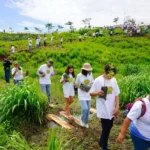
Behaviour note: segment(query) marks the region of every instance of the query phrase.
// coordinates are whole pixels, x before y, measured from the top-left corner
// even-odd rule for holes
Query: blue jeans
[[[10,83],[10,69],[5,69],[5,79],[7,83]]]
[[[32,46],[29,45],[28,47],[30,52],[32,50]]]
[[[90,110],[91,101],[89,100],[80,100],[81,110],[82,108],[81,115],[81,119],[84,124],[88,124],[88,121]]]
[[[131,133],[130,133],[132,140],[132,141],[134,145],[134,150],[148,150],[149,147],[150,149],[150,141],[147,141],[139,138],[135,136]]]
[[[48,103],[50,104],[50,84],[40,84],[41,89],[43,93],[47,95],[48,99]]]

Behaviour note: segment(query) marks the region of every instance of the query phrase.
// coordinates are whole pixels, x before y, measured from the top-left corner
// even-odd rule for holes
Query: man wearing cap
[[[90,64],[89,63],[85,63],[81,69],[82,70],[81,73],[78,74],[76,79],[75,84],[77,85],[78,89],[78,99],[79,99],[82,111],[81,112],[81,118],[80,123],[82,127],[84,127],[89,128],[88,121],[90,109],[91,99],[91,97],[88,92],[89,92],[90,88],[91,87],[93,82],[93,78],[91,73],[92,69]]]
[[[3,63],[5,74],[5,79],[8,84],[10,81],[10,67],[12,64],[8,59],[6,56],[3,61]]]
[[[50,88],[51,82],[50,77],[55,74],[54,71],[53,66],[53,62],[54,61],[50,60],[45,64],[40,66],[40,67],[37,72],[37,74],[38,74],[40,78],[39,83],[40,81],[40,85],[42,92],[46,94],[48,98],[48,102],[50,105]]]
[[[16,60],[14,63],[14,68],[12,70],[12,75],[14,79],[14,84],[17,85],[19,85],[17,84],[21,81],[23,81],[23,73],[22,66],[21,68]]]

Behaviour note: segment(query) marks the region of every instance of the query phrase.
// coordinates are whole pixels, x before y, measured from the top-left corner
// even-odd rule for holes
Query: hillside
[[[94,31],[90,30],[87,35],[86,41],[78,42],[78,36],[81,32],[72,33],[73,41],[71,44],[69,40],[70,33],[53,33],[54,41],[53,45],[50,45],[50,35],[47,35],[48,41],[47,39],[48,44],[45,48],[44,46],[38,49],[35,48],[35,39],[37,35],[29,35],[24,34],[20,35],[6,34],[0,33],[0,59],[2,60],[7,55],[11,61],[17,60],[22,67],[24,72],[29,71],[28,83],[26,85],[27,87],[22,88],[22,92],[19,89],[13,89],[13,80],[11,79],[11,85],[6,85],[4,81],[4,73],[2,63],[0,65],[0,73],[1,95],[5,97],[10,97],[6,100],[8,101],[16,98],[17,103],[23,99],[23,109],[25,104],[22,94],[25,93],[27,101],[27,107],[30,100],[28,102],[28,96],[32,95],[34,99],[38,99],[42,110],[44,114],[51,113],[58,115],[60,110],[62,110],[65,102],[62,91],[62,86],[60,83],[60,79],[66,68],[70,63],[74,66],[76,76],[80,71],[83,63],[88,62],[90,63],[93,69],[94,79],[103,73],[104,65],[110,62],[116,66],[118,71],[116,77],[121,91],[120,96],[120,105],[123,110],[120,114],[119,118],[115,121],[113,129],[111,133],[109,144],[111,150],[132,150],[132,146],[129,134],[128,133],[125,142],[121,145],[117,144],[115,140],[120,130],[123,119],[124,106],[130,101],[134,101],[136,97],[146,96],[150,90],[149,64],[150,60],[150,38],[149,34],[141,37],[127,37],[123,35],[121,31],[116,30],[116,35],[110,37],[106,30],[103,37],[91,38],[91,33]],[[7,119],[2,124],[5,129],[7,134],[12,134],[11,130],[15,130],[19,132],[23,135],[32,149],[36,149],[43,150],[47,148],[48,144],[48,136],[54,134],[56,137],[56,142],[61,145],[62,150],[96,150],[100,149],[97,142],[99,138],[100,128],[99,121],[95,115],[91,114],[89,123],[90,129],[83,129],[70,120],[69,123],[75,126],[75,130],[71,131],[66,130],[55,125],[54,129],[49,131],[50,133],[48,134],[48,124],[43,117],[45,117],[38,113],[39,117],[33,124],[32,120],[37,114],[32,115],[25,112],[23,118],[21,114],[14,119]],[[45,108],[45,96],[36,93],[41,93],[36,72],[39,67],[49,59],[54,59],[54,68],[57,73],[57,76],[52,77],[52,103],[56,105],[53,109]],[[78,101],[77,94],[75,100],[71,108],[71,112],[73,115],[78,117],[80,114],[80,105]],[[33,48],[32,52],[28,52],[27,41],[29,37],[33,39]],[[10,45],[14,45],[16,47],[16,51],[13,56],[10,52]],[[95,99],[93,97],[91,107],[95,108]],[[36,122],[39,118],[42,120],[42,127]],[[64,37],[64,43],[60,45],[60,37]],[[15,101],[14,104],[8,105],[6,108],[12,107],[10,109],[14,108]],[[32,105],[36,110],[36,106],[33,103],[37,101],[33,101]],[[31,120],[26,121],[28,114]],[[0,133],[4,134],[4,130],[0,129]],[[20,95],[13,94],[20,91]],[[34,83],[33,88],[29,87]],[[17,125],[19,119],[21,123]],[[4,147],[6,141],[2,143]],[[21,120],[17,117],[21,116]],[[6,95],[3,94],[5,90]],[[0,109],[3,109],[1,105]],[[38,109],[37,112],[41,112]],[[10,92],[9,94],[6,90]],[[30,126],[30,121],[32,122]],[[34,96],[37,94],[37,97]],[[41,35],[42,39],[43,35]]]

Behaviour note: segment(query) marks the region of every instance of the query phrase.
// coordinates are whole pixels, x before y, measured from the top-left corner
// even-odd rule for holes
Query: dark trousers
[[[8,69],[5,69],[5,79],[8,84],[10,81],[10,69],[6,70]]]
[[[134,145],[134,150],[148,150],[150,147],[150,141],[147,141],[139,138],[135,136],[131,133],[130,133],[132,140],[132,141]]]
[[[101,119],[102,132],[100,138],[99,143],[101,147],[102,145],[102,150],[107,150],[108,148],[107,149],[108,140],[111,128],[112,128],[113,124],[113,122],[114,118],[110,119],[112,120],[106,119]]]

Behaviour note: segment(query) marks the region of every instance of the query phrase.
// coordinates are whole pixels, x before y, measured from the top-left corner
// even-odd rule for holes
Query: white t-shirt
[[[91,75],[88,75],[86,76],[81,73],[80,72],[77,76],[75,83],[77,85],[85,84],[89,86],[91,85],[93,81],[92,82],[92,78]],[[79,88],[78,89],[78,99],[81,100],[91,100],[91,97],[88,92],[84,91]]]
[[[21,67],[18,67],[22,70],[19,70],[19,69],[14,67],[12,70],[12,73],[13,75],[16,69],[18,70],[16,73],[13,78],[15,79],[13,80],[22,80],[23,78],[23,71]]]
[[[63,89],[64,97],[67,98],[70,96],[74,96],[74,80],[75,80],[72,75],[73,74],[68,74],[69,78],[69,80],[68,78],[69,82],[64,82],[63,85]],[[62,82],[63,79],[64,81],[64,76],[63,76],[65,73],[62,75],[60,82]]]
[[[145,112],[144,116],[140,117],[141,114],[142,102],[140,101],[135,102],[135,103],[129,112],[127,116],[128,118],[132,120],[135,126],[142,135],[147,138],[150,138],[150,102],[148,98],[150,96],[145,97],[147,98],[143,98],[144,101],[146,105],[146,114]]]
[[[101,31],[100,29],[99,34],[102,35],[103,33],[102,29]]]
[[[53,41],[53,36],[51,36],[51,41]]]
[[[36,45],[39,45],[39,39],[36,39]]]
[[[47,76],[43,77],[40,76],[40,81],[39,79],[40,84],[51,84],[51,82],[50,78],[53,74],[54,76],[54,70],[52,66],[50,68],[46,65],[48,64],[43,64],[45,65],[41,65],[37,72],[38,76],[40,74],[38,72],[40,71],[46,74],[46,75]]]
[[[32,40],[29,40],[28,43],[29,46],[32,46]]]
[[[15,51],[15,47],[13,45],[11,48],[11,52],[14,53]]]
[[[47,41],[47,37],[44,37],[44,41],[46,42]]]
[[[113,116],[113,112],[115,108],[115,97],[119,95],[120,91],[116,80],[114,77],[112,79],[108,79],[110,80],[104,78],[103,75],[102,75],[95,79],[95,80],[89,92],[90,93],[96,92],[100,91],[102,86],[107,86],[108,88],[106,99],[105,101],[104,99],[99,97],[98,95],[96,98],[96,105],[97,113],[97,117],[105,119],[111,119],[115,116]]]
[[[63,42],[63,38],[61,38],[60,41]]]

